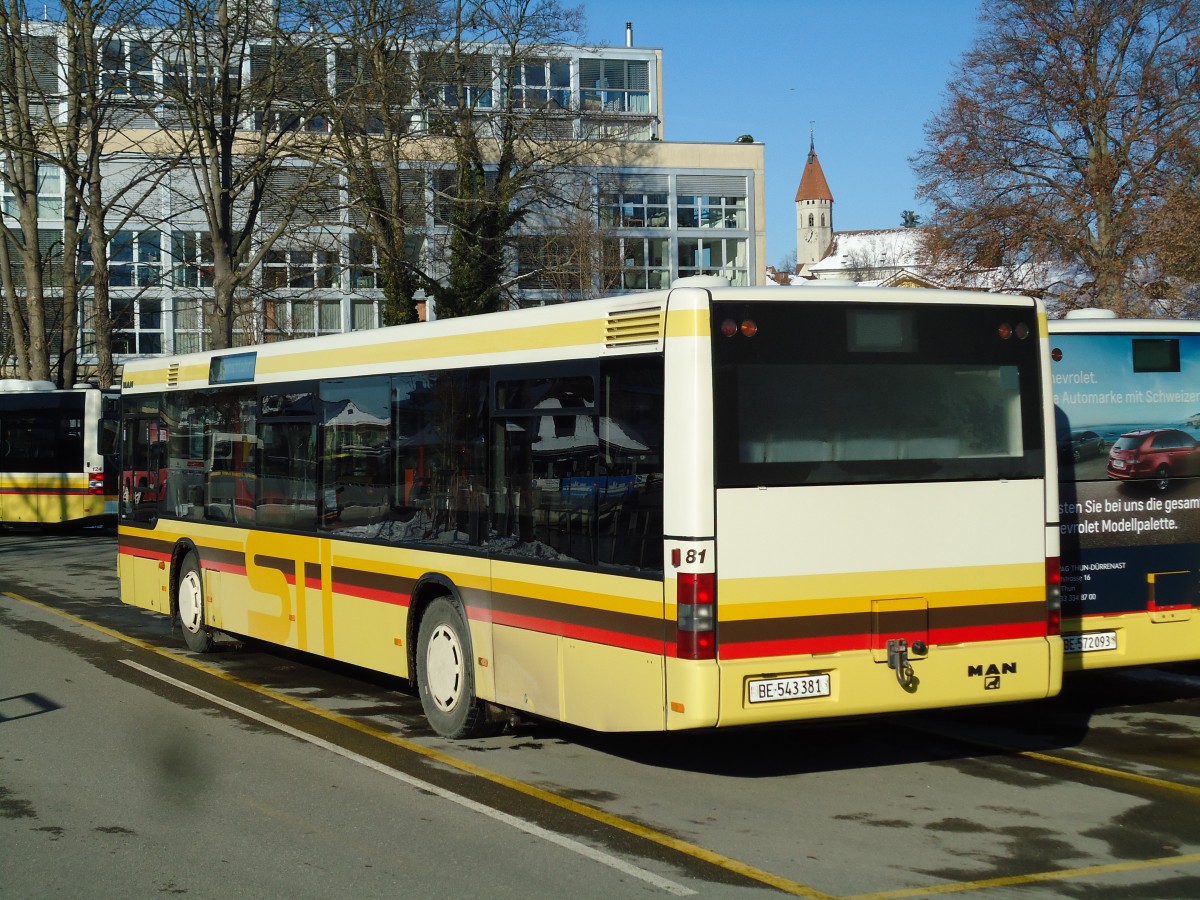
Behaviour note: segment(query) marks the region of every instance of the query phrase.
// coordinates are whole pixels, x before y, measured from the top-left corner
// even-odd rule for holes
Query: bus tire
[[[492,704],[479,700],[475,692],[473,662],[469,629],[459,606],[449,596],[439,596],[432,600],[421,619],[418,638],[416,663],[418,690],[426,718],[437,734],[449,739],[473,738],[497,733],[503,728],[504,719],[497,715]]]
[[[187,647],[194,652],[203,653],[212,651],[215,641],[212,630],[204,624],[204,600],[203,581],[196,554],[190,551],[183,559],[176,591],[177,616]]]

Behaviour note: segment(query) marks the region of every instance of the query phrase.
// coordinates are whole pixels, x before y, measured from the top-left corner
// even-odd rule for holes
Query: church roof
[[[834,198],[830,190],[816,154],[814,145],[810,139],[810,148],[798,190],[795,198],[796,202],[805,201],[820,200],[832,202]]]

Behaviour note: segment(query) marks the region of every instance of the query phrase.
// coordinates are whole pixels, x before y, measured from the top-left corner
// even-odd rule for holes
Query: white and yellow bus
[[[162,460],[162,490],[121,508],[118,569],[123,601],[177,617],[192,650],[209,650],[218,632],[255,638],[411,679],[434,730],[451,738],[488,733],[515,713],[610,731],[697,729],[1043,698],[1060,689],[1062,649],[1058,631],[1058,541],[1046,317],[1035,300],[994,295],[839,287],[733,288],[721,279],[700,276],[663,291],[185,356],[131,361],[124,366],[123,467],[137,473]]]
[[[1089,309],[1050,323],[1060,471],[1064,666],[1073,671],[1200,659],[1200,320],[1120,319]]]
[[[119,406],[117,392],[88,387],[61,390],[51,382],[2,378],[0,382],[0,523],[27,525],[82,525],[115,521],[117,504],[116,463]]]

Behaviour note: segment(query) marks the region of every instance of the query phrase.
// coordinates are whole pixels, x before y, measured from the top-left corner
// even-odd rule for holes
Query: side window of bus
[[[317,437],[317,395],[312,390],[296,390],[284,392],[265,391],[260,398],[257,451],[260,455],[257,502],[257,524],[303,530],[316,530],[318,524]]]
[[[627,357],[606,362],[601,371],[602,412],[599,419],[601,459],[598,522],[599,563],[661,572],[663,563],[663,484],[664,370],[662,357]]]
[[[166,451],[152,452],[150,468],[157,478],[158,490],[162,498],[162,514],[169,517],[247,524],[254,522],[254,492],[256,468],[255,399],[252,388],[217,394],[202,390],[169,394],[157,438],[161,447],[165,441]]]
[[[497,371],[494,380],[492,429],[494,453],[492,484],[493,539],[490,547],[494,553],[513,557],[576,561],[589,564],[597,563],[598,513],[601,489],[598,467],[600,444],[597,426],[595,363]]]
[[[483,547],[490,530],[485,439],[487,377],[474,369],[436,372],[407,373],[391,379],[392,447],[394,462],[390,519],[383,537],[395,541],[429,541]]]
[[[389,510],[390,434],[390,383],[386,377],[327,380],[320,385],[322,420],[320,432],[320,485],[319,514],[321,527],[335,529],[381,525]]]

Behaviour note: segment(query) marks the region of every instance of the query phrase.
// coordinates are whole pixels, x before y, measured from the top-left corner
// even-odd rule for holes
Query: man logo
[[[984,690],[999,690],[1001,686],[1001,674],[1017,674],[1017,663],[1009,662],[998,665],[994,663],[985,665],[968,665],[968,678],[980,677],[984,678]]]

